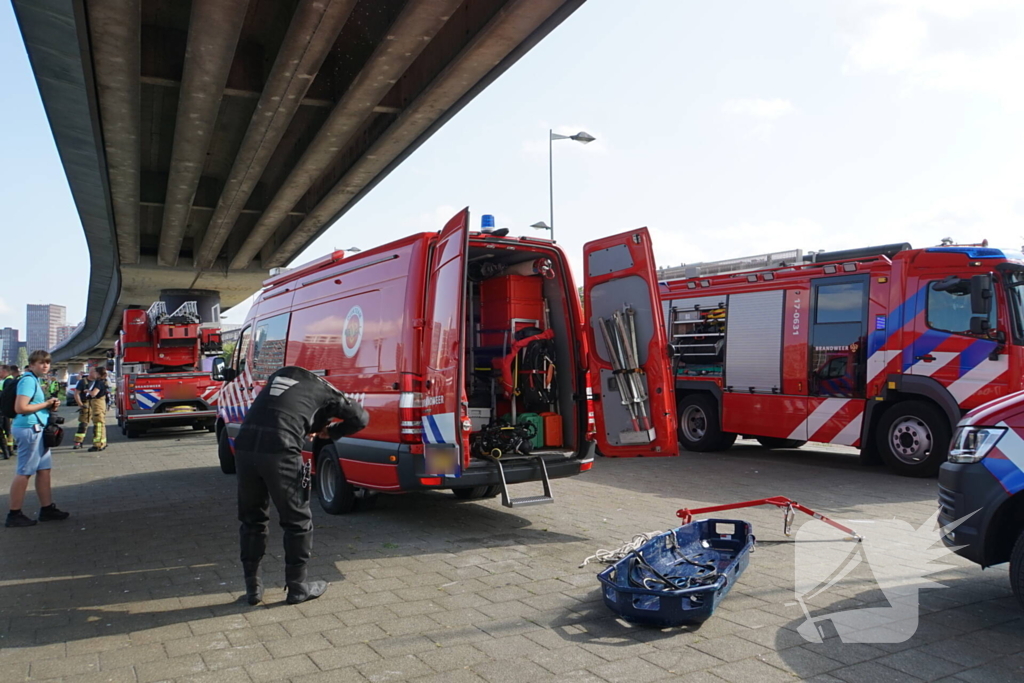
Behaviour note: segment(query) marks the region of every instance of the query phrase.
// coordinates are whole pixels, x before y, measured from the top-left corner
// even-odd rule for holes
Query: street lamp
[[[547,230],[551,232],[551,239],[553,242],[553,228],[542,221],[537,222],[528,227],[540,230]]]
[[[554,224],[553,213],[553,156],[552,149],[554,140],[571,139],[586,145],[597,139],[587,133],[582,131],[574,135],[567,136],[553,133],[553,130],[549,129],[549,183],[550,219],[550,226],[545,226],[551,231],[551,238],[553,242],[553,228]]]

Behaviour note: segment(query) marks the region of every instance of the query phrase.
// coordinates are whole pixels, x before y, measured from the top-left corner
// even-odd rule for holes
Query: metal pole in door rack
[[[610,318],[598,318],[598,325],[602,333],[602,338],[608,350],[617,387],[620,393],[621,403],[627,408],[632,424],[632,432],[624,432],[619,436],[627,443],[650,442],[653,438],[651,421],[647,412],[646,402],[648,398],[643,382],[643,371],[638,362],[639,357],[635,323],[635,311],[627,303],[621,311],[615,311]]]

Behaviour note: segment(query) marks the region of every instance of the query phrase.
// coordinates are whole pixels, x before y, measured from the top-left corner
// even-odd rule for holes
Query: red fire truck
[[[945,459],[954,427],[966,411],[1022,388],[1021,362],[1024,357],[1024,254],[980,245],[914,249],[904,244],[815,255],[809,260],[776,267],[660,282],[665,328],[674,348],[673,370],[680,440],[689,451],[728,449],[739,435],[756,438],[768,448],[793,448],[812,441],[860,447],[865,462],[880,458],[900,475],[934,476]]]
[[[132,309],[124,310],[121,330],[114,351],[115,367],[118,383],[116,402],[118,424],[127,438],[135,438],[151,428],[181,426],[191,426],[196,430],[214,431],[216,416],[215,398],[220,386],[203,367],[203,360],[221,353],[220,329],[201,326],[195,302],[187,302],[168,315],[164,302],[155,302],[148,310]]]
[[[618,404],[606,418],[597,403],[597,419],[606,432],[593,433],[588,413],[588,341],[578,295],[564,252],[550,240],[507,236],[507,230],[470,232],[468,208],[456,216],[438,233],[417,234],[349,257],[341,250],[268,279],[242,329],[230,367],[215,367],[215,375],[225,380],[218,406],[219,455],[223,472],[234,473],[233,440],[251,402],[270,374],[285,364],[305,367],[360,401],[370,414],[369,427],[334,444],[312,443],[305,456],[315,463],[317,497],[325,511],[338,515],[375,500],[373,493],[449,489],[462,499],[501,495],[506,506],[552,502],[549,479],[578,475],[592,468],[595,438],[605,454],[639,455],[651,450],[677,453],[675,426],[664,409],[671,379],[660,366],[668,347],[663,335],[653,333],[661,319],[654,263],[646,230],[624,237],[618,245],[629,257],[605,260],[601,271],[588,274],[587,287],[599,292],[601,315],[624,322],[611,333],[621,348],[630,347],[629,374],[636,379],[645,369],[650,398],[632,395],[628,409]],[[545,495],[509,498],[508,486],[524,482],[542,482]],[[623,280],[642,282],[632,288],[632,308],[624,312],[622,296],[606,297]],[[589,358],[589,371],[606,372],[606,360]]]

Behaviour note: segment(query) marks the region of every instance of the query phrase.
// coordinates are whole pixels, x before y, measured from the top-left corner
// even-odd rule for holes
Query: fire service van
[[[980,246],[948,246],[920,249],[901,244],[852,251],[814,254],[811,261],[776,267],[666,281],[659,284],[667,335],[674,348],[673,373],[681,444],[691,451],[727,449],[739,435],[755,437],[768,448],[794,448],[811,441],[860,447],[865,462],[880,458],[900,475],[934,476],[945,459],[954,427],[966,411],[1020,389],[1024,338],[1024,256],[1018,252]]]
[[[939,523],[946,531],[942,540],[958,554],[984,567],[1009,562],[1011,586],[1018,601],[1024,607],[1024,392],[1018,392],[975,409],[965,416],[955,433],[948,459],[941,467],[939,475]]]
[[[202,366],[203,360],[221,353],[220,329],[201,326],[195,301],[190,301],[168,314],[164,302],[155,302],[148,310],[130,309],[124,311],[121,330],[114,351],[114,367],[118,380],[116,396],[117,423],[126,437],[135,438],[152,428],[183,426],[214,431],[216,419],[215,396],[221,387]]]
[[[268,279],[249,314],[230,363],[215,365],[215,375],[225,380],[218,399],[219,458],[223,472],[234,473],[233,442],[249,405],[273,372],[286,364],[305,367],[362,403],[370,414],[369,426],[355,436],[321,446],[319,439],[306,455],[315,464],[317,496],[326,512],[338,514],[372,503],[375,493],[449,489],[462,499],[501,495],[506,506],[552,502],[550,479],[577,475],[592,468],[595,439],[605,454],[678,453],[667,375],[660,366],[668,347],[663,335],[653,334],[662,324],[651,244],[645,229],[607,241],[587,275],[586,290],[616,352],[609,355],[604,339],[585,329],[579,298],[564,252],[549,240],[507,236],[507,230],[470,232],[468,210],[462,211],[438,233],[418,234],[351,256],[339,251]],[[588,425],[588,372],[629,381],[615,388],[615,400],[596,401],[597,435]],[[510,498],[509,485],[534,481],[544,495]],[[591,359],[586,350],[594,345],[598,353]],[[600,406],[614,406],[605,416]]]

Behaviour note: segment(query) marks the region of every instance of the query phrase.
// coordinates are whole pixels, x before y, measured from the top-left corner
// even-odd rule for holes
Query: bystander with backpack
[[[9,499],[10,509],[5,523],[6,527],[26,527],[35,525],[39,521],[58,521],[68,519],[69,513],[59,510],[52,501],[51,478],[52,457],[44,439],[44,430],[48,424],[51,412],[59,408],[60,402],[55,398],[47,399],[40,379],[45,377],[50,368],[51,358],[48,352],[38,349],[30,354],[28,372],[18,380],[14,392],[6,385],[0,396],[0,411],[4,416],[13,417],[12,429],[18,446],[17,470],[11,485]],[[35,488],[40,504],[38,520],[29,518],[21,510],[32,475],[36,477]]]
[[[10,419],[0,416],[0,453],[2,453],[2,459],[6,460],[11,457],[13,449],[13,444],[11,436],[10,438],[11,423]],[[11,375],[10,366],[6,365],[0,365],[0,395],[2,395],[3,388],[8,381],[16,382],[16,379],[11,379]]]

